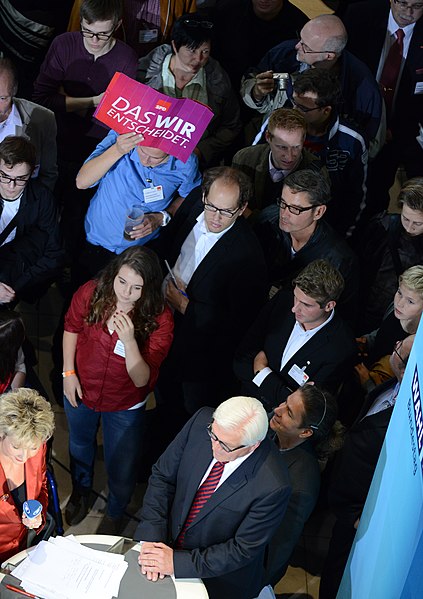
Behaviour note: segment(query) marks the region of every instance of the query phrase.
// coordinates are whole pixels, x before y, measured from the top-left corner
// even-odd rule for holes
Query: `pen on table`
[[[6,588],[24,596],[29,597],[32,599],[40,599],[39,597],[33,594],[27,592],[19,588],[9,584],[5,584],[5,586]]]
[[[188,296],[183,290],[179,288],[176,278],[167,260],[164,260],[166,266],[168,270],[170,276],[176,288],[184,297],[188,298]]]

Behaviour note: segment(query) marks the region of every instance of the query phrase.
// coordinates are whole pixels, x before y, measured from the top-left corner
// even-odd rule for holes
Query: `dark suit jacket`
[[[251,599],[257,596],[262,586],[264,549],[274,530],[282,520],[290,494],[290,487],[286,467],[280,459],[274,444],[267,437],[259,446],[215,492],[188,528],[185,535],[185,549],[174,551],[174,570],[176,578],[201,577],[205,583],[210,599]],[[192,417],[154,466],[144,500],[140,522],[133,538],[146,541],[174,542],[182,528],[199,485],[213,457],[211,445],[206,427],[210,423],[213,412],[211,408],[203,408]]]
[[[368,394],[358,417],[345,438],[344,445],[337,457],[329,491],[329,499],[331,507],[340,518],[349,520],[352,525],[360,515],[363,509],[392,413],[393,406],[366,417],[366,415],[376,398],[388,389],[394,389],[398,379],[394,378],[378,386]]]
[[[185,314],[175,313],[174,341],[167,362],[172,362],[175,371],[179,372],[181,380],[204,380],[205,376],[215,378],[218,367],[219,377],[232,373],[232,362],[235,349],[241,338],[245,329],[253,320],[266,299],[267,279],[267,272],[262,251],[257,239],[244,218],[239,217],[232,228],[223,235],[199,265],[192,277],[186,290],[189,298],[189,303]],[[163,232],[154,248],[161,258],[166,258],[173,267],[179,255],[183,243],[196,223],[196,219],[203,209],[201,198],[201,189],[197,188],[191,192],[178,211],[170,225]],[[189,379],[182,378],[189,375]]]
[[[243,382],[246,394],[250,394],[262,401],[267,408],[278,406],[290,393],[298,388],[298,384],[288,373],[294,364],[303,369],[303,366],[311,381],[321,384],[335,392],[353,363],[357,351],[353,333],[335,312],[333,319],[310,339],[306,343],[287,363],[280,372],[282,355],[295,323],[295,317],[291,310],[293,303],[293,292],[280,290],[264,308],[236,351],[234,366],[236,376]],[[267,357],[269,366],[273,372],[268,375],[259,388],[252,381],[255,374],[253,370],[254,357],[263,349]]]
[[[18,293],[43,282],[56,275],[63,263],[64,253],[61,246],[57,210],[53,195],[46,187],[36,180],[30,180],[24,191],[17,214],[15,239],[0,246],[0,281],[9,285]]]
[[[267,550],[266,561],[266,581],[274,587],[284,575],[288,567],[290,558],[302,533],[304,526],[315,506],[319,495],[320,485],[320,469],[317,456],[310,441],[306,440],[289,451],[279,451],[279,458],[286,464],[292,489],[292,493],[283,520],[276,530]]]
[[[348,49],[361,60],[366,63],[374,75],[376,75],[387,29],[390,6],[389,1],[375,0],[368,0],[350,4],[344,9],[342,17],[348,32]],[[417,82],[423,83],[423,16],[415,23],[415,25],[403,71],[396,101],[395,114],[391,126],[394,131],[404,137],[412,135],[415,137],[418,133],[417,124],[422,121],[423,107],[423,94],[414,94]]]

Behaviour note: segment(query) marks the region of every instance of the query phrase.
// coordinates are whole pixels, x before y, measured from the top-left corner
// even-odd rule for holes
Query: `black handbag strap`
[[[0,246],[2,245],[7,238],[11,231],[15,228],[18,215],[18,213],[15,214],[15,215],[5,228],[0,234]]]

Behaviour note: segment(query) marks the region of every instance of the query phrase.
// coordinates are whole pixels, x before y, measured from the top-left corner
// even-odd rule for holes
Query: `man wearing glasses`
[[[0,143],[0,304],[8,304],[20,298],[29,296],[32,302],[42,290],[39,286],[57,274],[63,262],[63,255],[59,239],[59,228],[53,195],[47,188],[36,180],[31,180],[36,161],[35,147],[23,136],[9,136]]]
[[[281,194],[277,203],[279,207],[278,220],[257,225],[255,229],[265,254],[265,258],[269,271],[269,278],[274,293],[278,289],[291,289],[292,282],[302,269],[316,259],[325,259],[340,272],[344,279],[345,285],[336,307],[347,322],[354,326],[358,309],[359,274],[357,257],[346,242],[323,217],[331,200],[331,190],[329,184],[320,174],[307,169],[291,173],[284,181]]]
[[[423,175],[423,34],[423,0],[369,0],[348,4],[343,10],[342,17],[348,32],[349,39],[348,46],[350,51],[367,64],[381,86],[386,104],[388,135],[387,142],[369,171],[368,186],[368,197],[372,199],[371,212],[376,213],[388,208],[389,200],[389,190],[393,184],[398,167],[402,164],[405,168],[407,179]]]
[[[253,599],[258,595],[263,585],[265,547],[283,517],[290,496],[290,488],[286,466],[279,458],[276,446],[267,438],[268,418],[263,406],[255,399],[247,397],[233,397],[219,405],[215,411],[210,408],[203,408],[194,415],[155,464],[144,499],[140,524],[133,537],[143,542],[139,558],[141,570],[149,580],[155,581],[167,575],[173,575],[177,578],[202,578],[210,599]]]
[[[345,437],[344,444],[335,462],[329,492],[329,503],[337,518],[333,530],[329,551],[322,574],[319,599],[335,599],[354,538],[359,519],[364,506],[398,393],[415,337],[411,335],[402,341],[396,343],[390,358],[390,365],[395,376],[388,381],[379,385],[368,394],[355,422]]]
[[[175,324],[173,345],[167,358],[163,364],[158,386],[165,413],[175,412],[175,418],[166,418],[170,429],[169,440],[190,415],[204,405],[215,406],[233,391],[235,382],[232,370],[233,355],[245,328],[250,324],[266,298],[267,274],[260,245],[242,215],[251,196],[251,183],[245,173],[229,167],[215,167],[205,172],[202,187],[195,189],[185,201],[155,246],[160,256],[168,261],[174,272],[176,284],[168,274],[165,280],[165,296],[174,311]],[[163,435],[163,421],[160,420],[160,434]]]
[[[122,5],[120,0],[105,2],[101,0],[84,0],[81,5],[80,14],[80,31],[65,33],[56,37],[52,42],[34,85],[33,100],[55,112],[57,123],[57,141],[59,176],[56,193],[59,202],[63,209],[61,220],[67,253],[73,257],[81,243],[83,232],[83,221],[89,200],[92,196],[91,192],[78,192],[75,186],[75,177],[81,165],[107,133],[107,128],[93,118],[93,114],[114,74],[119,71],[135,79],[137,59],[135,52],[128,46],[114,37],[114,33],[120,25]]]
[[[329,70],[318,68],[307,70],[299,74],[294,81],[291,101],[294,107],[304,118],[307,124],[307,133],[304,146],[326,165],[331,185],[331,201],[328,207],[327,218],[339,234],[350,237],[354,232],[366,205],[366,183],[368,168],[368,152],[365,140],[354,123],[339,114],[342,110],[341,91],[338,79]]]
[[[273,110],[285,105],[288,98],[290,83],[287,90],[279,88],[279,81],[273,78],[273,73],[288,73],[295,78],[295,74],[310,68],[319,67],[333,71],[339,79],[342,91],[343,106],[342,111],[357,123],[361,131],[365,132],[368,139],[374,143],[372,149],[373,155],[380,149],[378,144],[382,129],[380,130],[382,115],[382,97],[375,79],[366,65],[345,49],[347,41],[347,33],[340,19],[333,15],[321,15],[309,21],[302,29],[297,40],[285,41],[271,49],[262,59],[256,68],[249,71],[242,83],[241,94],[246,104],[266,117]]]

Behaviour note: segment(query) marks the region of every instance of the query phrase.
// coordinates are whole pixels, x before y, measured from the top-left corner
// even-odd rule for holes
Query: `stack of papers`
[[[73,536],[52,538],[48,541],[42,541],[28,556],[25,560],[14,569],[12,575],[22,580],[21,586],[28,592],[46,599],[100,599],[110,599],[118,596],[120,583],[128,566],[123,556],[96,550],[82,546]]]

